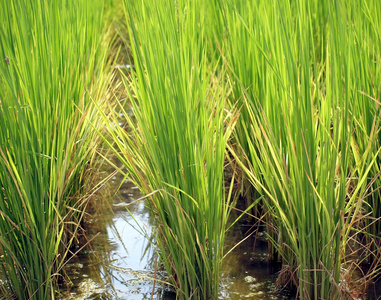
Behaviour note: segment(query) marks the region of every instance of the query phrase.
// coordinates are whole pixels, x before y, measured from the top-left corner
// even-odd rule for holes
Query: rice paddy
[[[369,286],[380,277],[381,257],[380,138],[381,52],[381,3],[377,0],[288,1],[270,0],[181,0],[89,1],[0,1],[0,99],[0,299],[55,299],[60,293],[60,283],[70,281],[63,269],[82,249],[80,236],[86,232],[85,220],[89,205],[97,205],[92,193],[105,181],[99,178],[99,165],[108,163],[127,179],[139,189],[154,220],[155,229],[150,240],[158,255],[156,267],[165,270],[166,277],[159,280],[179,299],[217,299],[225,296],[221,292],[223,263],[245,244],[226,242],[226,236],[238,223],[262,229],[268,243],[268,261],[280,267],[275,289],[292,291],[297,299],[366,299]],[[254,240],[259,231],[251,230]]]

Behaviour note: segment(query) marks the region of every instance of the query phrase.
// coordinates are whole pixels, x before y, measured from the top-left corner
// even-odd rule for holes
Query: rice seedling
[[[155,236],[161,260],[169,275],[169,284],[174,286],[178,297],[182,299],[217,299],[219,283],[219,272],[221,264],[226,222],[229,209],[225,195],[223,176],[225,147],[231,131],[231,118],[226,116],[224,110],[226,87],[219,82],[224,70],[219,70],[220,75],[216,75],[215,67],[217,62],[210,63],[207,58],[208,50],[205,37],[204,26],[206,11],[204,1],[157,1],[150,3],[146,1],[124,1],[125,11],[133,59],[136,71],[125,77],[125,81],[132,107],[132,115],[123,111],[128,126],[127,130],[111,126],[109,131],[115,144],[109,144],[127,169],[126,174],[141,190],[149,200],[149,205],[158,223]]]
[[[54,299],[54,283],[59,279],[59,272],[66,258],[72,254],[70,247],[73,242],[87,202],[85,195],[89,190],[96,163],[96,150],[99,144],[99,139],[91,124],[103,125],[96,111],[93,99],[101,108],[107,86],[108,73],[104,72],[107,59],[107,46],[104,27],[104,1],[34,1],[1,1],[0,22],[0,86],[0,240],[2,289],[6,298],[33,299]]]

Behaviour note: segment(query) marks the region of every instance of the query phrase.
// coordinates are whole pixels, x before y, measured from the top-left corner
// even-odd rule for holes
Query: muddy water
[[[156,269],[156,257],[154,249],[150,241],[154,227],[153,219],[144,204],[144,200],[137,201],[141,196],[137,188],[126,179],[118,193],[110,199],[112,192],[116,190],[123,178],[119,175],[115,175],[106,187],[99,193],[85,222],[86,237],[90,242],[77,256],[70,260],[65,269],[71,281],[63,285],[61,291],[63,299],[157,299],[166,300],[175,298],[160,281],[166,278],[164,271]],[[291,299],[287,293],[280,294],[275,292],[276,267],[271,267],[267,262],[266,250],[267,244],[264,238],[258,240],[256,250],[252,250],[253,240],[249,239],[234,250],[225,260],[222,278],[220,299]],[[245,229],[237,225],[227,236],[228,248],[244,237]]]
[[[254,236],[249,237],[237,247],[224,259],[224,269],[222,275],[222,295],[221,299],[231,299],[235,300],[244,299],[264,299],[268,300],[285,299],[293,299],[291,293],[285,290],[281,291],[277,291],[275,284],[278,272],[280,271],[280,266],[269,263],[267,244],[267,239],[263,231],[259,231],[256,236],[256,240],[254,242]],[[226,241],[226,248],[229,249],[247,237],[246,232],[250,231],[250,226],[237,225],[229,232]]]

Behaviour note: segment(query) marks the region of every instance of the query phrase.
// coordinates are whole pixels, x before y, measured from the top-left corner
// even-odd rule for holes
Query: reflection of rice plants
[[[103,126],[95,111],[92,98],[101,105],[102,95],[106,89],[104,68],[107,48],[103,43],[103,1],[1,1],[0,20],[0,86],[0,218],[1,276],[6,279],[2,288],[7,297],[15,296],[21,299],[48,299],[53,297],[53,286],[65,257],[70,253],[70,246],[86,205],[84,195],[94,173],[95,151],[99,140],[89,122]]]
[[[156,237],[162,261],[170,276],[169,282],[176,287],[177,295],[182,298],[204,299],[217,297],[222,252],[228,208],[225,199],[223,183],[223,169],[225,149],[230,130],[226,123],[224,112],[225,89],[219,82],[212,64],[207,61],[204,37],[203,21],[206,13],[203,1],[193,1],[182,3],[171,1],[165,3],[141,1],[134,2],[126,1],[125,6],[133,56],[136,71],[126,80],[127,88],[131,90],[130,98],[136,123],[131,119],[127,119],[133,129],[128,132],[111,130],[119,153],[119,158],[125,165],[131,178],[145,194],[149,194],[149,205],[156,217],[158,224]]]

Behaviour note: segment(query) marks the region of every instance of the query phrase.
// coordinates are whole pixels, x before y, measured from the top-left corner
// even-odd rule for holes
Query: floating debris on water
[[[253,283],[256,282],[256,278],[255,278],[251,276],[247,276],[244,278],[245,282],[249,283]]]

